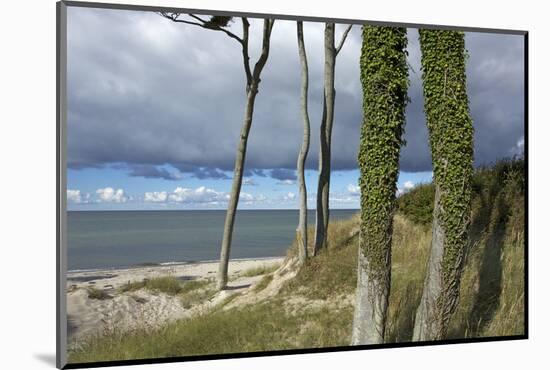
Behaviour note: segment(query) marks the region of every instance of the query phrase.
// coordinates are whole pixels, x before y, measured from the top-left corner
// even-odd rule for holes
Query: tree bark
[[[308,253],[307,248],[308,244],[307,227],[307,190],[305,180],[305,165],[310,143],[310,124],[308,110],[308,65],[303,34],[303,23],[297,20],[297,34],[299,54],[301,70],[301,90],[300,105],[303,124],[303,140],[297,162],[298,181],[300,193],[300,205],[298,231],[299,262],[302,264],[306,261]]]
[[[272,28],[274,20],[264,20],[262,50],[261,54],[254,67],[249,83],[246,88],[247,98],[245,108],[244,119],[235,160],[234,172],[230,198],[226,215],[224,227],[224,231],[221,248],[219,267],[217,277],[217,287],[220,291],[226,287],[228,278],[228,266],[235,219],[242,183],[243,173],[246,155],[248,135],[252,124],[255,99],[258,92],[258,87],[261,81],[260,76],[269,56],[270,38]],[[248,22],[243,17],[243,26],[246,30]],[[243,58],[246,58],[247,53],[243,53]],[[246,45],[248,45],[248,40],[246,37]],[[246,66],[248,61],[244,60]]]
[[[458,303],[463,263],[467,244],[470,219],[473,167],[473,126],[469,111],[466,83],[466,53],[463,33],[455,31],[419,29],[422,58],[422,71],[424,102],[430,141],[436,191],[434,202],[431,251],[421,301],[417,311],[413,335],[414,341],[428,341],[445,339],[450,321]]]
[[[358,272],[356,296],[355,302],[356,306],[354,313],[351,345],[370,344],[379,344],[384,342],[385,328],[391,278],[390,274],[391,268],[386,269],[387,272],[382,279],[369,278],[369,271],[371,268],[368,257],[364,253],[361,247],[358,250]],[[391,261],[390,248],[387,248],[387,260]]]
[[[317,193],[316,225],[314,249],[313,254],[317,255],[327,244],[329,217],[330,170],[331,152],[331,139],[334,113],[335,91],[334,87],[336,50],[334,45],[335,35],[335,26],[332,22],[325,25],[325,36],[324,40],[325,50],[324,81],[323,115],[320,130],[319,175]]]
[[[408,72],[406,57],[407,36],[405,28],[364,26],[360,66],[363,95],[363,119],[358,158],[360,173],[359,183],[361,191],[361,213],[356,300],[352,336],[352,344],[378,344],[384,342],[387,313],[391,282],[391,254],[396,188],[399,171],[399,160],[405,121],[405,110],[407,102]]]
[[[438,328],[437,321],[430,319],[437,316],[437,298],[441,296],[442,291],[441,276],[441,266],[443,258],[445,234],[441,224],[440,218],[443,212],[440,203],[440,193],[439,186],[436,186],[433,215],[432,230],[432,238],[431,253],[429,259],[426,278],[424,284],[422,298],[416,314],[413,335],[413,341],[422,341],[437,338]]]

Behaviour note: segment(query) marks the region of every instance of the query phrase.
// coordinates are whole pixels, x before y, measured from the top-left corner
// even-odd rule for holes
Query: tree
[[[240,194],[249,132],[252,124],[255,100],[261,79],[261,73],[268,59],[270,47],[270,39],[274,20],[264,19],[263,26],[262,49],[259,57],[252,70],[250,65],[249,48],[249,33],[250,23],[246,17],[242,17],[242,37],[238,36],[225,28],[231,22],[231,17],[214,16],[207,20],[192,14],[187,15],[193,20],[182,19],[180,13],[174,13],[160,12],[162,16],[173,21],[201,27],[207,29],[223,32],[242,46],[242,57],[246,78],[246,100],[243,124],[241,130],[235,161],[233,180],[224,227],[224,231],[221,248],[219,268],[217,276],[217,287],[220,291],[227,286],[229,258],[236,212]]]
[[[405,28],[368,26],[363,26],[363,40],[360,64],[363,93],[363,119],[358,159],[360,171],[359,183],[361,191],[361,217],[358,258],[358,275],[356,295],[356,304],[353,323],[352,344],[371,344],[382,343],[384,338],[391,279],[391,248],[400,151],[405,121],[405,109],[408,101],[407,92],[409,82],[406,55],[407,37]]]
[[[309,149],[310,141],[310,124],[308,110],[308,87],[309,81],[307,56],[305,48],[303,33],[303,25],[302,21],[297,21],[297,34],[298,46],[301,70],[301,90],[300,105],[303,124],[303,140],[300,151],[298,156],[297,165],[298,180],[300,193],[300,201],[299,222],[297,232],[298,239],[299,259],[300,265],[306,261],[308,253],[307,248],[308,244],[307,227],[307,190],[305,180],[305,164]]]
[[[324,42],[325,50],[324,81],[324,90],[323,109],[320,132],[319,173],[317,192],[315,238],[313,254],[315,255],[322,249],[326,247],[329,218],[329,207],[331,147],[331,142],[334,113],[335,96],[336,92],[334,87],[336,58],[342,47],[352,26],[353,25],[349,25],[344,32],[339,45],[335,47],[335,23],[325,23],[325,32]]]
[[[469,113],[465,66],[466,55],[463,32],[436,30],[419,30],[422,56],[422,72],[425,110],[430,141],[435,184],[436,188],[432,224],[432,238],[431,251],[421,301],[416,314],[413,339],[417,341],[445,339],[449,321],[458,304],[460,281],[467,242],[470,219],[471,189],[473,170],[473,124]]]

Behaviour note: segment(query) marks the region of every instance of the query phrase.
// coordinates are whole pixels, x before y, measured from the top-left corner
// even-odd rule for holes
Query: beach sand
[[[90,335],[98,335],[115,331],[127,331],[136,328],[155,328],[167,322],[192,316],[201,312],[205,312],[232,294],[245,292],[261,279],[262,275],[247,277],[238,275],[250,269],[279,265],[284,261],[283,256],[273,258],[233,260],[229,264],[229,283],[227,289],[214,295],[211,299],[189,307],[184,307],[179,297],[144,289],[122,293],[118,289],[128,282],[138,282],[156,277],[173,276],[182,281],[215,279],[219,262],[204,262],[149,266],[120,269],[68,272],[67,277],[67,310],[69,346],[73,346]],[[106,299],[91,299],[88,291],[91,286],[109,295]]]

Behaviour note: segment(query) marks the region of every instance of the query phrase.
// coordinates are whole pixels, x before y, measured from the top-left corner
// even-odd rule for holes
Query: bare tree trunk
[[[317,193],[316,226],[314,249],[314,255],[318,254],[320,250],[326,247],[327,242],[329,218],[330,169],[331,153],[331,138],[334,114],[335,91],[334,87],[335,71],[336,49],[334,45],[335,33],[335,26],[332,22],[325,25],[325,42],[324,92],[323,111],[323,115],[320,130],[319,174]]]
[[[306,261],[308,252],[307,251],[308,242],[307,229],[307,190],[305,180],[305,165],[310,143],[310,124],[308,112],[308,64],[303,35],[303,23],[297,20],[297,34],[299,53],[301,68],[301,112],[303,123],[303,140],[297,163],[298,180],[300,192],[300,209],[299,214],[298,237],[299,259],[300,265]]]
[[[255,99],[258,92],[261,72],[267,61],[269,55],[270,37],[274,20],[266,20],[264,22],[262,52],[255,66],[252,74],[247,73],[250,82],[247,86],[247,97],[243,124],[236,156],[232,187],[225,222],[220,257],[219,267],[217,277],[217,287],[220,291],[226,287],[228,278],[228,270],[229,258],[236,212],[240,194],[249,132],[252,123]],[[248,64],[247,53],[243,53],[245,66]],[[248,28],[243,17],[243,24],[247,36],[248,33]],[[246,37],[246,45],[248,45],[248,36]]]
[[[442,289],[441,278],[441,266],[443,259],[445,234],[442,228],[440,218],[442,214],[442,210],[440,204],[440,190],[438,185],[436,188],[433,215],[431,252],[427,269],[422,298],[416,314],[413,335],[413,341],[420,341],[435,338],[438,331],[436,321],[429,319],[436,316],[437,304],[437,298],[441,296]]]

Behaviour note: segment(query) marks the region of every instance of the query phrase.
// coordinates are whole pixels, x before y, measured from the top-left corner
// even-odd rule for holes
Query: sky
[[[68,146],[67,197],[69,210],[226,209],[229,196],[235,155],[244,112],[245,80],[240,44],[223,33],[170,21],[152,12],[69,7],[67,64],[68,84]],[[277,20],[273,27],[269,59],[263,71],[248,143],[244,180],[239,203],[239,209],[298,209],[298,190],[295,170],[303,129],[299,108],[300,75],[295,22]],[[474,127],[474,166],[490,164],[500,159],[522,154],[524,138],[524,47],[523,36],[467,32],[465,38],[469,57],[467,61],[467,87]],[[362,94],[359,77],[361,27],[355,24],[336,60],[336,96],[332,146],[331,208],[359,208],[359,199],[357,155],[362,114]],[[432,181],[432,167],[423,107],[419,44],[417,29],[408,29],[409,96],[411,100],[406,110],[405,145],[401,151],[398,193],[404,193],[419,184]],[[311,145],[306,167],[309,208],[315,208],[320,124],[322,108],[324,52],[322,23],[304,22],[304,34],[309,65],[309,112],[311,124]],[[252,65],[261,51],[262,20],[251,19],[250,52]],[[240,19],[235,19],[228,29],[241,35]],[[336,25],[336,41],[347,26]]]

